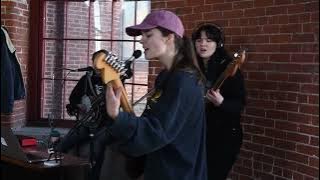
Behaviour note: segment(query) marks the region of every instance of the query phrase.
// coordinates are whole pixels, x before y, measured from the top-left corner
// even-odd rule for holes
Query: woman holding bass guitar
[[[241,112],[245,105],[245,99],[246,93],[244,83],[244,79],[239,69],[236,65],[241,62],[236,61],[230,56],[228,54],[224,47],[224,37],[222,29],[217,25],[209,23],[203,23],[196,28],[192,35],[192,39],[195,46],[198,62],[201,69],[206,78],[206,93],[207,139],[207,153],[208,175],[208,180],[225,180],[237,157],[242,143],[242,129],[240,124]],[[228,77],[231,73],[233,77]],[[240,60],[244,60],[242,56]],[[234,67],[234,70],[229,69]]]
[[[96,64],[102,71],[110,74],[105,76],[105,83],[108,83],[106,93],[106,107],[108,115],[113,119],[113,124],[108,127],[110,133],[119,141],[114,147],[127,155],[135,157],[145,156],[144,169],[144,180],[207,180],[205,142],[206,130],[203,86],[201,73],[196,63],[194,51],[192,44],[184,35],[184,28],[180,19],[173,12],[162,10],[157,10],[150,13],[140,24],[126,28],[127,34],[131,36],[141,36],[140,42],[143,46],[146,59],[153,60],[158,60],[166,68],[157,76],[155,84],[155,92],[148,100],[146,108],[143,114],[139,117],[135,116],[131,111],[124,98],[125,94],[122,87],[116,88],[114,86],[119,84],[116,79],[113,80],[109,78],[112,74],[108,71],[109,67],[103,67],[99,57]],[[126,112],[119,112],[120,104]]]

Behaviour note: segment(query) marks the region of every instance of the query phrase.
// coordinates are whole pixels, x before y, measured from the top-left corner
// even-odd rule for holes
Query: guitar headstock
[[[125,65],[119,61],[118,62],[118,58],[116,55],[109,52],[106,54],[102,52],[98,54],[94,60],[94,67],[98,70],[100,71],[102,80],[106,84],[113,80],[115,80],[120,79],[120,75],[124,74],[127,69],[125,69]]]
[[[246,55],[246,49],[244,49],[242,50],[237,52],[233,55],[234,57],[233,61],[229,63],[229,64],[225,72],[226,72],[228,76],[234,76],[238,68],[240,69],[241,65],[244,63]]]

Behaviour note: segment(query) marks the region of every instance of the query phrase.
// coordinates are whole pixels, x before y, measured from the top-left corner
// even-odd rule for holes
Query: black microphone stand
[[[89,156],[91,170],[93,168],[95,163],[94,158],[94,149],[95,151],[94,144],[95,133],[95,128],[93,128],[90,126],[88,127],[89,131],[90,145],[89,144],[90,148],[90,154]]]
[[[95,146],[94,141],[96,137],[96,133],[99,126],[99,122],[97,122],[100,117],[99,116],[101,112],[100,107],[100,106],[104,99],[104,93],[100,93],[99,96],[94,89],[93,84],[91,79],[93,75],[93,71],[88,71],[90,72],[86,72],[86,87],[84,88],[88,89],[87,85],[88,86],[92,95],[94,96],[94,100],[91,103],[90,111],[86,112],[85,116],[80,119],[78,119],[78,121],[70,131],[71,131],[72,134],[72,131],[76,130],[76,133],[79,133],[79,129],[82,127],[86,128],[88,132],[89,140],[89,158],[91,170],[94,167],[95,163],[95,157],[94,159],[95,153]]]
[[[53,115],[52,114],[48,114],[48,120],[50,128],[50,132],[48,142],[48,153],[49,155],[47,161],[44,163],[47,163],[47,165],[58,165],[62,159],[62,153],[58,151],[57,151],[56,147],[60,140],[60,135],[59,131],[55,130],[54,129]],[[55,87],[54,83],[55,77],[55,73],[53,70],[52,75],[52,95],[54,99],[54,87]],[[55,164],[52,164],[52,162],[50,162],[52,155],[54,156]],[[65,75],[64,79],[69,75],[70,71]],[[63,70],[63,68],[58,68],[58,70]]]
[[[94,158],[94,154],[95,148],[94,146],[95,132],[97,128],[98,127],[95,127],[90,124],[86,125],[85,126],[89,133],[89,156],[90,166],[91,170],[93,168],[95,163]],[[93,88],[93,85],[91,79],[93,74],[92,73],[94,72],[86,72],[86,87],[88,84],[91,92],[94,96],[96,98],[98,97],[97,94]],[[91,109],[94,108],[92,103],[92,105]],[[95,113],[101,113],[99,112],[92,112]],[[90,117],[93,118],[95,117]],[[87,87],[86,88],[87,90]]]
[[[50,114],[48,115],[48,119],[51,131],[50,129],[50,132],[48,142],[48,157],[44,164],[50,166],[55,166],[59,165],[61,160],[62,160],[62,153],[56,150],[56,146],[59,142],[60,138],[60,133],[56,130],[54,130],[53,120]],[[52,155],[53,157],[53,159],[52,159]]]

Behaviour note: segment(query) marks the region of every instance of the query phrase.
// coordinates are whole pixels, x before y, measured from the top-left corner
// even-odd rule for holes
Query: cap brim
[[[140,25],[131,26],[126,28],[126,33],[130,36],[137,36],[141,35],[141,32],[145,30],[153,29],[154,28],[158,26],[146,24],[138,24]]]

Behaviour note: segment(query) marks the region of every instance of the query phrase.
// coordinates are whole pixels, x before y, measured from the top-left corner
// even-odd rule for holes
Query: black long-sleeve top
[[[235,128],[240,128],[240,123],[241,113],[245,105],[246,92],[245,87],[243,75],[242,75],[240,70],[237,70],[236,74],[232,77],[228,77],[224,82],[220,88],[220,92],[224,99],[222,103],[219,107],[215,107],[212,102],[208,102],[206,108],[207,116],[207,121],[208,133],[212,132],[213,133],[221,135],[224,133],[228,133],[228,130]],[[207,85],[212,86],[216,81],[232,60],[232,58],[225,58],[215,59],[213,58],[208,61],[208,65],[206,70],[202,69],[207,79]]]

